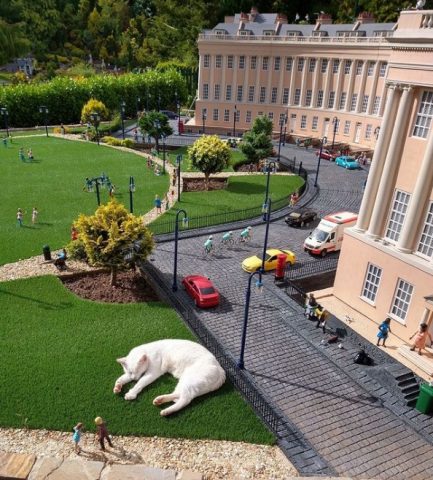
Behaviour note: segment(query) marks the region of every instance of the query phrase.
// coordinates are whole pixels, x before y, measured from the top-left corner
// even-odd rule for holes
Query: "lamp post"
[[[281,144],[282,143],[283,127],[284,124],[287,123],[287,116],[280,118],[280,130],[279,137],[278,154],[278,158],[277,156],[278,162],[280,162]]]
[[[262,272],[260,270],[250,273],[247,287],[245,304],[244,315],[243,331],[242,332],[241,345],[240,358],[239,356],[238,366],[240,369],[244,369],[244,358],[246,338],[248,321],[249,311],[249,306],[251,294],[251,283],[254,276],[258,274],[258,279],[255,285],[258,291],[261,292],[263,289],[262,276]]]
[[[125,134],[124,117],[126,104],[125,101],[121,101],[120,106],[120,111],[122,127],[122,135],[123,141],[125,138]]]
[[[374,133],[376,141],[377,141],[379,136],[380,130],[380,126],[379,126],[375,128]]]
[[[235,105],[234,108],[233,126],[233,137],[236,137],[236,128],[237,112],[237,105]]]
[[[93,111],[90,115],[90,117],[95,128],[96,132],[96,134],[97,144],[100,145],[99,138],[99,131],[98,129],[100,120],[100,116],[98,113],[94,112]]]
[[[181,202],[181,191],[180,187],[181,179],[181,168],[182,154],[178,154],[176,158],[177,168],[177,182],[178,198],[178,202]]]
[[[39,112],[44,114],[44,121],[46,134],[47,138],[49,136],[48,134],[47,119],[47,115],[49,112],[48,107],[44,106],[40,106],[39,108]]]
[[[206,110],[204,108],[202,111],[202,124],[203,134],[205,134],[205,123],[207,116]]]
[[[318,162],[317,166],[315,179],[314,186],[317,187],[317,183],[320,165],[322,152],[323,148],[323,145],[327,143],[327,138],[325,135],[321,140],[320,145],[320,149],[318,158]]]
[[[166,135],[164,134],[162,134],[163,146],[163,168],[162,173],[165,174],[166,156],[166,152],[165,143]]]
[[[133,194],[135,191],[135,186],[134,177],[132,176],[130,176],[129,185],[129,190],[130,208],[130,213],[133,213]]]
[[[268,200],[266,204],[266,210],[264,206],[264,214],[266,218],[266,223],[265,236],[263,249],[261,270],[263,274],[265,270],[265,263],[266,255],[268,240],[269,227],[270,223],[271,211],[272,202],[270,197]]]
[[[268,203],[269,193],[270,177],[271,169],[274,168],[276,168],[276,162],[272,161],[270,161],[266,163],[267,171],[266,192],[265,195],[265,199],[264,204],[266,204]]]
[[[7,133],[7,137],[9,137],[8,119],[8,112],[7,108],[3,107],[0,110],[1,114],[3,117],[5,128]]]
[[[139,120],[140,105],[141,99],[142,98],[138,97],[136,99],[136,106],[137,120],[137,124]]]
[[[180,126],[181,122],[181,115],[180,113],[181,105],[176,91],[175,94],[176,104],[178,119],[178,135],[181,135],[181,130]]]
[[[332,122],[333,120],[333,137],[331,150],[333,151],[335,142],[335,138],[339,122],[339,121],[338,117],[334,116]]]
[[[186,219],[187,217],[187,213],[185,210],[181,209],[179,210],[178,210],[176,214],[175,225],[175,233],[174,256],[174,265],[173,276],[172,291],[175,292],[178,290],[177,281],[177,266],[178,246],[178,242],[179,224],[178,226],[179,219],[179,215],[183,213],[183,218]]]
[[[288,113],[286,112],[284,119],[284,130],[283,141],[282,145],[285,146],[287,131],[287,125],[288,117]]]
[[[97,197],[97,203],[99,207],[100,205],[100,198],[99,185],[99,181],[100,177],[95,177],[90,180],[91,184],[94,184],[95,186],[96,193]]]
[[[156,149],[159,156],[159,141],[158,141],[160,137],[160,122],[161,121],[157,120],[154,122],[154,126],[156,130],[155,139]]]

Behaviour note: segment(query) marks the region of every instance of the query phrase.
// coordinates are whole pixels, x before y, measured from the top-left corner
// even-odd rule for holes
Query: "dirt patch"
[[[110,284],[110,272],[93,272],[82,276],[61,278],[64,285],[72,292],[79,297],[89,300],[110,303],[136,303],[154,301],[160,300],[154,291],[139,272],[132,270],[118,272],[117,277],[117,284],[114,288]]]
[[[187,178],[183,177],[183,192],[205,191],[205,178]],[[227,186],[227,178],[211,178],[209,181],[209,190],[216,190],[225,189]]]

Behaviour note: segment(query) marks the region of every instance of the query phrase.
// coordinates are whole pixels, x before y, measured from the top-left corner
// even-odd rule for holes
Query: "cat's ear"
[[[116,359],[117,362],[123,366],[126,366],[127,361],[126,357],[122,357],[124,358],[120,358]]]
[[[143,354],[139,360],[138,362],[141,366],[142,365],[147,361],[147,355],[145,354]]]

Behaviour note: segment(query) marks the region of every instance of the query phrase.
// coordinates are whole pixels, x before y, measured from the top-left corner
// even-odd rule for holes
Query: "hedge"
[[[175,92],[178,92],[180,102],[186,98],[186,84],[181,74],[174,70],[161,71],[152,70],[142,73],[131,73],[119,76],[109,75],[99,75],[88,78],[78,79],[59,77],[44,83],[19,84],[3,87],[0,91],[0,107],[7,107],[9,115],[9,127],[30,127],[44,124],[44,115],[39,112],[39,106],[47,106],[49,111],[47,120],[49,125],[79,123],[83,105],[92,97],[102,101],[112,112],[119,111],[121,101],[125,102],[126,116],[136,116],[137,106],[142,109],[175,108]],[[139,106],[137,104],[137,97],[141,98]]]

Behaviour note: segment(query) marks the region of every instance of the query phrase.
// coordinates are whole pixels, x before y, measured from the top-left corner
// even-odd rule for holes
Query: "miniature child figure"
[[[213,247],[213,235],[209,236],[207,240],[205,241],[204,246],[205,251],[208,255],[210,253]]]
[[[17,224],[21,227],[23,226],[23,214],[24,214],[21,208],[18,208],[17,214],[16,216],[17,220]]]
[[[29,149],[27,153],[28,158],[30,161],[34,160],[34,156],[32,152],[32,149]]]
[[[156,208],[157,214],[160,214],[161,212],[161,207],[162,203],[160,198],[159,195],[155,195],[154,205]]]
[[[33,207],[32,214],[32,224],[38,223],[37,222],[37,220],[39,212],[38,211],[36,207]]]
[[[380,342],[381,338],[383,342],[383,346],[386,347],[385,342],[387,338],[389,333],[391,333],[390,324],[391,320],[388,316],[382,323],[379,327],[379,331],[377,334],[377,338],[378,338],[377,342],[377,346],[379,346]]]
[[[72,224],[71,231],[71,240],[77,240],[78,236],[78,232],[75,226],[73,225]]]
[[[19,159],[24,162],[25,162],[25,158],[24,151],[23,147],[20,147],[19,152]]]
[[[418,330],[410,337],[411,340],[414,336],[415,340],[410,350],[413,351],[417,348],[419,353],[417,354],[422,355],[422,354],[421,350],[426,347],[425,346],[427,338],[429,338],[431,343],[432,341],[432,337],[428,331],[427,332],[428,326],[426,323],[421,323]]]
[[[105,451],[105,445],[104,440],[106,439],[110,447],[113,448],[113,445],[109,436],[109,434],[105,423],[101,417],[96,417],[95,419],[95,423],[97,427],[97,431],[96,434],[99,441],[101,450]]]
[[[115,186],[114,184],[110,184],[109,187],[109,196],[112,198],[114,196],[115,190]]]
[[[299,198],[299,196],[297,192],[296,191],[292,193],[290,199],[290,205],[293,206],[296,204]]]
[[[245,242],[252,239],[252,228],[253,227],[249,226],[247,228],[240,232],[240,240],[241,242]]]
[[[310,320],[313,319],[315,310],[318,306],[317,300],[315,298],[313,293],[310,293],[310,294],[306,302],[305,314]]]
[[[79,445],[81,438],[82,433],[83,423],[79,422],[74,428],[73,426],[74,435],[73,433],[74,449],[76,454],[80,456],[81,450],[81,449]]]
[[[4,148],[5,146],[7,149],[7,137],[4,137],[2,141],[3,141]]]
[[[321,327],[324,334],[325,332],[326,334],[326,323],[329,316],[329,313],[325,310],[323,306],[320,305],[319,304],[315,310],[315,316],[317,320],[316,328],[317,328]]]

